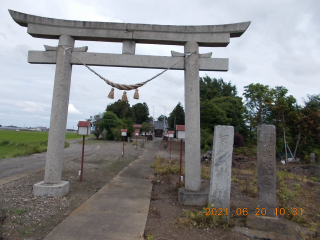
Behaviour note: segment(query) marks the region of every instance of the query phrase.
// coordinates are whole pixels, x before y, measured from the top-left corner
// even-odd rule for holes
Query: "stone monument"
[[[257,161],[258,175],[258,195],[256,212],[259,211],[259,216],[252,214],[248,214],[246,222],[246,225],[248,228],[281,233],[287,233],[287,226],[285,218],[279,217],[276,213],[275,209],[277,208],[276,199],[276,129],[274,125],[259,125],[258,128]]]
[[[185,140],[185,161],[186,165],[185,172],[185,189],[181,189],[182,193],[192,193],[194,198],[201,190],[200,147],[200,117],[199,94],[199,71],[228,71],[228,58],[211,58],[212,53],[199,54],[199,47],[226,47],[230,42],[230,38],[240,37],[249,26],[250,22],[220,25],[188,26],[158,25],[102,22],[75,21],[40,17],[9,10],[12,18],[20,25],[27,28],[28,33],[33,37],[59,40],[58,46],[45,46],[45,51],[29,51],[28,58],[28,63],[47,64],[56,64],[56,69],[47,155],[46,162],[46,169],[44,182],[34,185],[34,194],[41,196],[63,196],[68,192],[69,182],[61,182],[63,155],[63,143],[65,139],[65,135],[72,65],[103,66],[162,69],[185,70],[185,117],[186,121]],[[123,42],[122,54],[94,53],[87,52],[87,47],[74,48],[74,42],[79,40],[90,41]],[[161,56],[135,55],[135,43],[146,44],[179,45],[184,47],[184,53],[171,52],[171,56]],[[191,56],[185,57],[191,52]]]
[[[209,196],[208,202],[214,204],[215,209],[221,208],[229,214],[230,210],[230,202],[231,180],[232,161],[232,157],[234,138],[234,126],[215,126],[214,131],[214,135],[212,155],[211,174]]]
[[[316,154],[314,153],[310,153],[309,159],[311,163],[317,162],[316,161]]]

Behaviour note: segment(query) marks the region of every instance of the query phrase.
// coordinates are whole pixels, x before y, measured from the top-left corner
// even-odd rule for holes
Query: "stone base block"
[[[65,195],[69,192],[69,182],[67,181],[61,181],[60,183],[56,184],[45,184],[43,180],[42,182],[41,182],[34,184],[33,189],[33,194],[34,196],[45,197],[61,197]]]
[[[248,215],[246,219],[246,227],[251,229],[260,230],[271,232],[286,234],[288,234],[288,227],[285,218],[279,217],[272,217],[262,216]]]
[[[201,191],[194,192],[185,190],[184,186],[183,188],[179,188],[178,195],[179,203],[183,205],[198,206],[206,206],[208,202],[208,190],[204,189],[199,190]]]

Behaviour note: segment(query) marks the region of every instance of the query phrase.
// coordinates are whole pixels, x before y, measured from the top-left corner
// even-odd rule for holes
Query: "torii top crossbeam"
[[[199,46],[212,47],[224,47],[229,44],[230,38],[239,37],[244,33],[249,26],[251,22],[246,22],[230,24],[218,25],[186,26],[162,25],[139,24],[104,22],[78,21],[49,18],[36,16],[22,13],[17,11],[9,10],[12,17],[18,24],[28,28],[28,33],[34,37],[52,39],[59,39],[59,36],[64,34],[72,36],[76,40],[119,42],[126,40],[133,40],[137,43],[176,45],[183,45],[189,41],[194,41],[198,42]]]

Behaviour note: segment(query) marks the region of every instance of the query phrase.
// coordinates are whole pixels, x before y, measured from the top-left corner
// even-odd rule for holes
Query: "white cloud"
[[[44,112],[44,109],[42,107],[35,103],[30,101],[25,101],[23,102],[19,102],[15,104],[17,106],[23,109],[21,110],[27,112],[32,113],[37,113]]]
[[[71,114],[83,114],[78,110],[76,109],[72,103],[70,103],[68,109],[68,113]]]

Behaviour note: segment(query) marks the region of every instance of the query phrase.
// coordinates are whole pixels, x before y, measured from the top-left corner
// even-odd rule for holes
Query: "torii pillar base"
[[[183,187],[178,189],[178,198],[179,202],[181,205],[196,206],[206,206],[208,201],[208,193],[209,193],[207,189],[202,189],[199,191],[194,192],[185,190],[185,188]]]
[[[60,183],[56,184],[45,184],[43,180],[42,182],[41,182],[34,184],[33,189],[33,195],[39,197],[61,197],[66,195],[69,191],[69,182],[67,181],[61,181]]]

